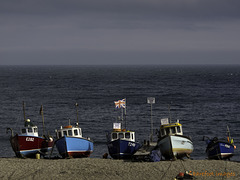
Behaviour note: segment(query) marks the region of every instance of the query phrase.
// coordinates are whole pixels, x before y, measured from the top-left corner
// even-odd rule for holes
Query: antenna
[[[76,108],[77,120],[77,127],[79,123],[78,112],[78,103],[75,104]]]

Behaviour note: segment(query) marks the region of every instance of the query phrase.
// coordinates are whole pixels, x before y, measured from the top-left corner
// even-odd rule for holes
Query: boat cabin
[[[113,123],[113,130],[110,134],[109,132],[109,138],[107,138],[111,141],[117,140],[118,139],[130,141],[135,142],[135,132],[130,131],[126,131],[126,129],[121,129],[121,123]]]
[[[165,122],[164,124],[161,120],[161,124],[159,133],[159,137],[163,137],[167,135],[183,135],[182,126],[179,122],[179,120],[175,123],[169,123],[165,121]],[[165,118],[164,120],[166,120]]]
[[[130,141],[135,142],[135,132],[127,131],[122,131],[118,132],[114,131],[112,132],[111,133],[111,141],[113,141],[118,139]]]
[[[23,135],[34,136],[38,136],[38,130],[37,126],[33,126],[31,127],[25,127],[21,129],[21,134]]]
[[[82,132],[81,128],[77,127],[74,127],[70,125],[68,126],[63,127],[61,126],[62,127],[58,130],[56,130],[56,134],[57,138],[60,138],[64,136],[73,137],[82,137]]]
[[[31,119],[29,119],[25,120],[25,122],[24,126],[21,130],[21,135],[34,136],[38,136],[38,127],[32,124],[30,120]]]

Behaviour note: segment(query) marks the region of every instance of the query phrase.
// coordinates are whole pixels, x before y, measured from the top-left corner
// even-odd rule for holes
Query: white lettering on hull
[[[34,138],[30,137],[26,137],[26,141],[30,141],[34,142]]]

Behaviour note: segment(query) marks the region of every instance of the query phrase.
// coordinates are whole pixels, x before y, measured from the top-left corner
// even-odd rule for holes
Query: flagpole
[[[127,104],[126,106],[127,102],[126,104],[126,97],[125,99],[125,129],[127,129],[127,125],[126,114]]]
[[[122,118],[122,123],[123,121],[123,108],[121,108]]]

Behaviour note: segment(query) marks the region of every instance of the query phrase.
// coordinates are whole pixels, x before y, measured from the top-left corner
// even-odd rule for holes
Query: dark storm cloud
[[[219,54],[232,54],[229,62],[235,63],[239,56],[239,45],[240,39],[238,35],[240,28],[240,1],[236,0],[120,0],[88,0],[84,1],[80,0],[15,0],[11,1],[7,0],[0,1],[0,38],[1,36],[0,49],[1,56],[0,64],[13,64],[17,62],[14,59],[18,58],[18,64],[29,64],[67,64],[68,62],[73,64],[98,63],[98,64],[105,63],[139,63],[145,60],[149,57],[149,62],[156,63],[187,63],[191,62],[195,63],[199,63],[200,56],[194,61],[192,57],[202,55],[202,59],[213,59],[212,62],[223,63],[223,60],[219,61]],[[133,54],[141,54],[140,56]],[[158,57],[162,57],[161,61]]]

